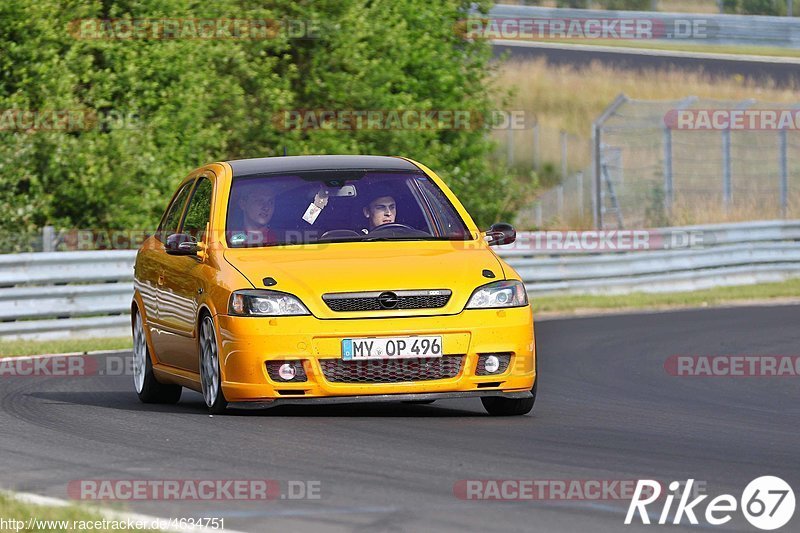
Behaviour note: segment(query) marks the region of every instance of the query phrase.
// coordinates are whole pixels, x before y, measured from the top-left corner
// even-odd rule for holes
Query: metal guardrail
[[[0,338],[34,338],[38,339],[91,336],[123,336],[131,334],[129,313],[133,287],[133,267],[136,250],[114,251],[55,252],[0,255]]]
[[[719,45],[765,46],[775,47],[800,48],[800,18],[788,17],[742,15],[651,12],[571,9],[567,8],[549,8],[530,6],[495,5],[489,13],[493,19],[511,18],[564,19],[636,19],[652,21],[654,27],[664,28],[672,37],[670,41],[680,43]],[[694,26],[705,30],[693,36],[678,38],[686,28]]]
[[[537,233],[520,232],[517,244],[498,248],[498,253],[518,271],[532,297],[555,294],[623,294],[637,291],[650,292],[691,290],[719,286],[783,280],[800,275],[800,220],[786,221],[766,221],[659,229],[646,232],[651,241],[670,244],[672,238],[685,244],[691,236],[701,247],[635,251],[552,250],[535,246]],[[129,318],[135,250],[119,251],[34,253],[0,256],[0,338],[43,338],[129,335]]]

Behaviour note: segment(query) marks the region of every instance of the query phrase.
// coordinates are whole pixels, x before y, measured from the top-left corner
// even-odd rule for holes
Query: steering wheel
[[[407,225],[399,223],[388,223],[375,227],[371,232],[379,231],[395,229],[404,229],[414,231],[420,231]]]
[[[337,229],[331,230],[325,232],[320,236],[320,240],[327,239],[345,239],[355,237],[361,237],[362,235],[354,231],[345,229]]]

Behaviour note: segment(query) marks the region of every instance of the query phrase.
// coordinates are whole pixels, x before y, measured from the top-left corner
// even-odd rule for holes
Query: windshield
[[[341,242],[390,240],[468,240],[472,238],[464,222],[444,194],[428,176],[421,172],[396,172],[359,170],[301,172],[290,175],[265,175],[234,178],[228,207],[226,235],[230,247],[253,247],[324,242]]]

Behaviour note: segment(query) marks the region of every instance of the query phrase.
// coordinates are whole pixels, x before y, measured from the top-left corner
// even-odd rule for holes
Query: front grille
[[[490,354],[483,354],[479,355],[478,361],[475,374],[479,376],[488,375],[498,375],[503,373],[507,370],[511,357],[511,353],[494,353]],[[485,365],[486,358],[491,355],[496,356],[499,360],[499,369],[493,373],[486,370]]]
[[[323,295],[323,299],[331,310],[338,312],[359,311],[382,311],[404,309],[432,309],[445,307],[451,296],[451,290],[440,290],[404,291],[395,291],[390,294],[396,295],[396,305],[389,307],[381,304],[381,295],[385,295],[390,291],[380,292],[346,293],[336,293]]]
[[[464,360],[464,355],[452,355],[440,357],[358,361],[344,361],[340,359],[323,359],[319,361],[321,365],[323,374],[329,382],[342,383],[387,383],[429,381],[456,377],[460,372]]]

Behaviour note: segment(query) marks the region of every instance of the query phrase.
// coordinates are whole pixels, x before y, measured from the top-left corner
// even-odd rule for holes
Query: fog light
[[[294,379],[297,373],[297,371],[294,365],[287,363],[280,365],[278,372],[279,376],[283,379],[287,381]]]
[[[492,373],[496,372],[500,366],[500,361],[498,357],[493,355],[485,357],[484,368],[487,372]]]

